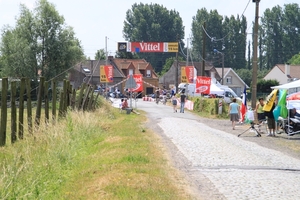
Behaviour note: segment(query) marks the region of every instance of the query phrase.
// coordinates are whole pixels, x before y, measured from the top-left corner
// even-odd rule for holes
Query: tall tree
[[[99,51],[98,49],[95,55],[95,59],[98,60],[105,60],[106,58],[106,54],[104,49],[100,49]]]
[[[38,80],[39,73],[48,80],[56,76],[65,74],[67,70],[83,58],[83,51],[79,41],[75,36],[73,29],[65,24],[63,16],[60,16],[56,10],[54,5],[45,0],[39,0],[35,9],[31,12],[25,5],[21,5],[21,11],[16,24],[16,28],[7,27],[3,28],[2,39],[0,46],[0,50],[2,58],[3,75],[14,77],[29,77],[35,80]]]
[[[160,5],[156,4],[147,4],[139,3],[141,4],[133,3],[131,10],[126,11],[126,20],[124,21],[123,34],[124,38],[128,41],[138,41],[151,42],[155,41],[164,42],[175,42],[184,38],[184,27],[182,24],[182,20],[178,12],[174,10],[168,10],[164,7]],[[174,56],[174,53],[137,53],[140,58],[144,58],[152,64],[156,72],[160,72],[167,58]]]

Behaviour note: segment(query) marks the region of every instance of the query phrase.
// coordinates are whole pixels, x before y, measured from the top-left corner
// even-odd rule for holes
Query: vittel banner
[[[132,89],[132,92],[142,92],[143,90],[143,85],[142,74],[134,74],[133,77],[136,83],[136,88]],[[131,91],[130,89],[129,91]],[[128,76],[129,78],[129,75]]]
[[[105,82],[110,83],[108,82],[113,82],[113,66],[111,65],[101,65],[100,68],[100,82]]]
[[[178,52],[178,43],[176,42],[128,42],[127,45],[127,52],[166,52]]]
[[[210,77],[198,76],[197,75],[196,85],[196,89],[195,93],[207,94],[211,94],[210,93],[211,78]]]

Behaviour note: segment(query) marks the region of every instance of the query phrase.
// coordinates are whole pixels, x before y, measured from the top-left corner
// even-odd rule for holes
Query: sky
[[[77,38],[80,40],[84,50],[84,54],[94,60],[95,53],[100,49],[108,50],[108,55],[114,55],[117,49],[117,42],[125,42],[122,32],[123,28],[123,23],[126,16],[126,11],[131,9],[134,3],[153,4],[159,4],[169,10],[176,10],[179,14],[183,21],[183,26],[185,26],[185,43],[191,35],[191,28],[192,18],[197,15],[197,11],[205,7],[209,13],[210,10],[217,10],[220,15],[230,17],[231,15],[235,16],[245,14],[248,24],[248,31],[252,32],[251,22],[254,21],[255,11],[255,4],[250,0],[183,0],[154,0],[150,1],[122,0],[110,0],[106,1],[102,0],[47,0],[51,3],[54,4],[60,15],[64,16],[66,25],[73,27]],[[5,25],[15,26],[16,18],[19,16],[20,4],[25,4],[31,10],[35,9],[36,0],[0,0],[0,30]],[[259,14],[262,15],[266,8],[272,8],[277,5],[282,7],[286,4],[293,3],[300,3],[300,0],[261,0],[259,6]]]

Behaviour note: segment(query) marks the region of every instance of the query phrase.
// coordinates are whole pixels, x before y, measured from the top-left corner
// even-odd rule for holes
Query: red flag
[[[247,110],[247,106],[246,93],[246,86],[245,86],[243,95],[241,109],[240,108],[241,116],[241,121],[242,123],[245,119],[245,115]]]

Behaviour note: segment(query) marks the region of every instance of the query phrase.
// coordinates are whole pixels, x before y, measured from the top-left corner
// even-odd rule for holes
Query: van
[[[234,98],[238,99],[236,100],[242,102],[242,99],[236,95],[236,93],[230,88],[226,86],[218,85],[212,83],[210,93],[222,97],[227,104],[231,103],[233,98]],[[199,93],[195,93],[196,88],[196,84],[194,83],[180,83],[178,87],[180,93],[184,88],[186,94],[193,97],[196,96],[201,96],[201,94]]]

